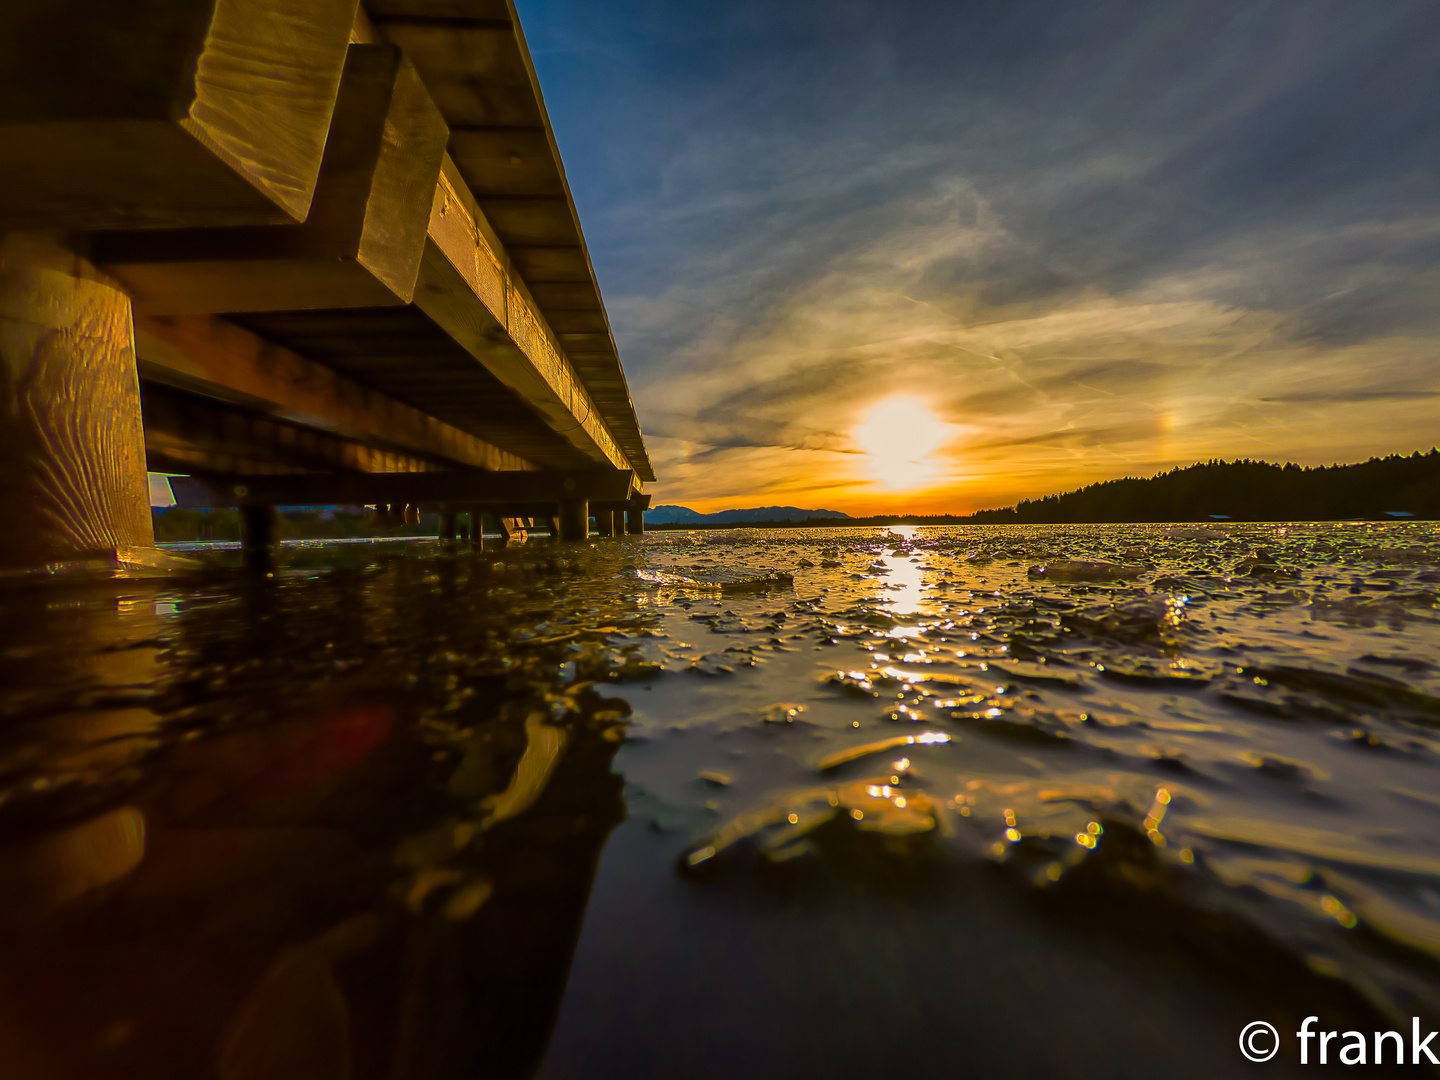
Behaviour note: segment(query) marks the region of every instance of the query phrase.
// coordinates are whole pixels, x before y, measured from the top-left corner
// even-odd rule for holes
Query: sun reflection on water
[[[924,582],[924,565],[914,561],[908,546],[917,531],[913,525],[895,528],[894,535],[900,538],[893,541],[895,546],[891,553],[878,560],[887,569],[884,577],[886,597],[890,600],[886,610],[893,616],[915,615],[922,612],[924,605],[922,597]],[[897,626],[891,630],[889,636],[897,638],[915,638],[924,633],[921,626]]]

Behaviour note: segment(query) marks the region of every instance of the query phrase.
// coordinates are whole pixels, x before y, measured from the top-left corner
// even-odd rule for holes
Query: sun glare
[[[892,490],[913,490],[921,488],[937,479],[943,463],[932,456],[955,435],[952,426],[936,418],[922,399],[909,396],[897,396],[882,400],[869,408],[851,434],[867,456],[869,471],[881,487]]]

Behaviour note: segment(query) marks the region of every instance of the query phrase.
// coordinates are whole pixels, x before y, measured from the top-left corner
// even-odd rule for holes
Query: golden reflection
[[[905,535],[897,541],[895,550],[877,561],[877,565],[883,567],[885,573],[882,588],[888,601],[887,613],[894,618],[919,614],[923,606],[924,569],[922,563],[910,561],[913,557],[907,545],[915,530],[912,526],[900,530]],[[923,637],[924,627],[914,624],[892,627],[886,636],[904,641]]]
[[[0,912],[11,915],[17,910],[38,910],[51,904],[68,902],[127,875],[141,863],[146,851],[146,822],[143,813],[134,807],[122,807],[0,855],[0,875],[7,883],[4,897],[0,897]]]
[[[944,464],[933,456],[955,435],[952,427],[935,417],[923,400],[912,396],[893,396],[872,405],[852,432],[853,438],[867,456],[868,470],[882,489],[899,491],[923,488],[938,479]]]
[[[545,714],[537,711],[529,714],[525,722],[527,745],[510,783],[505,790],[482,801],[482,806],[489,811],[484,822],[487,827],[518,814],[529,808],[542,794],[557,764],[566,741],[566,731],[546,722]]]

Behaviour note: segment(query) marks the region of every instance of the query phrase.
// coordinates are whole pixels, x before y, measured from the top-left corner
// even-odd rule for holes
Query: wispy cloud
[[[1011,3],[1002,5],[809,3],[673,8],[623,1],[599,14],[574,0],[521,4],[540,64],[635,399],[661,476],[659,498],[703,507],[823,495],[841,510],[905,505],[962,510],[1214,456],[1275,457],[1317,464],[1431,445],[1434,402],[1440,387],[1440,193],[1440,10],[1426,3],[1273,5],[1205,0],[1160,5]],[[940,484],[905,497],[879,490],[849,432],[874,401],[897,394],[920,396],[953,428]]]

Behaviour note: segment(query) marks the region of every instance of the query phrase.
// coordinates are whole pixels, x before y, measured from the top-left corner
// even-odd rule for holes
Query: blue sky
[[[1440,439],[1440,6],[1431,2],[954,2],[517,0],[639,413],[660,477],[656,498],[707,509],[778,502],[849,509],[967,510],[1212,457],[1251,457],[1319,464],[1431,447]],[[895,443],[879,452],[866,436],[883,420]]]

